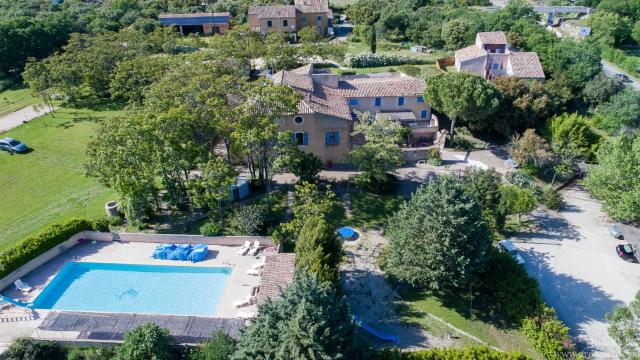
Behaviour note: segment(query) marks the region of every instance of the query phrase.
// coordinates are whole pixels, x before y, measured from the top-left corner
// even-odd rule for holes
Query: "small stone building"
[[[159,20],[162,25],[169,26],[174,26],[184,35],[191,33],[199,33],[207,35],[214,34],[225,34],[228,30],[230,26],[231,14],[228,12],[222,12],[220,13],[197,13],[175,14],[164,13],[159,15]]]

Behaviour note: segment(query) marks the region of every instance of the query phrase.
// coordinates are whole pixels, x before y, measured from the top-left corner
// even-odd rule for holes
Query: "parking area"
[[[616,343],[608,336],[606,316],[617,305],[628,304],[640,288],[640,264],[627,262],[617,256],[615,246],[640,233],[639,229],[624,227],[626,240],[618,240],[609,235],[608,228],[611,222],[601,210],[601,204],[590,197],[582,187],[575,185],[563,191],[566,205],[561,212],[538,210],[532,215],[536,225],[533,230],[519,234],[513,238],[526,262],[525,266],[528,272],[539,281],[542,295],[547,303],[556,309],[559,317],[571,328],[572,334],[578,340],[580,349],[599,359],[618,359]]]

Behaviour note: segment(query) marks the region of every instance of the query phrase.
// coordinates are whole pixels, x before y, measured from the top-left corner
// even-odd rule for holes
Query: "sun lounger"
[[[260,258],[260,260],[252,265],[252,269],[260,269],[264,267],[266,260],[266,256],[265,258],[264,256]]]
[[[21,279],[17,279],[14,283],[16,289],[22,292],[30,292],[33,288],[28,284],[21,281]]]
[[[162,244],[158,246],[157,246],[152,256],[153,258],[160,259],[167,259],[167,254],[174,251],[177,247],[175,244]]]
[[[259,276],[262,270],[260,269],[248,269],[246,272],[247,275]]]
[[[255,256],[257,253],[260,247],[260,243],[259,240],[255,240],[253,244],[249,250],[247,254],[251,256]]]
[[[251,305],[253,303],[253,299],[254,299],[251,295],[247,295],[246,297],[239,300],[233,303],[234,308],[238,308]]]
[[[186,261],[190,260],[190,259],[189,255],[192,249],[192,245],[188,244],[183,244],[178,246],[178,249],[173,252],[176,261],[177,260]]]
[[[255,317],[257,313],[253,312],[239,311],[237,314],[237,318],[246,319],[250,319]]]
[[[251,243],[248,239],[244,244],[239,250],[237,253],[239,255],[245,255],[250,248],[251,244]]]
[[[196,262],[203,261],[206,257],[208,253],[208,248],[206,245],[202,244],[197,244],[199,245],[194,246],[189,254],[189,258],[192,262]],[[204,245],[204,247],[202,246],[200,245]]]

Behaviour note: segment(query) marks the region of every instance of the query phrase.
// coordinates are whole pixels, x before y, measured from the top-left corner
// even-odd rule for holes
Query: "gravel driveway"
[[[620,241],[613,238],[607,233],[610,222],[602,212],[600,203],[591,198],[587,192],[579,186],[573,186],[563,191],[566,205],[560,213],[540,209],[532,215],[538,227],[531,232],[521,233],[514,237],[522,251],[527,271],[539,281],[542,294],[546,302],[555,308],[560,318],[571,328],[572,334],[578,340],[580,349],[599,359],[617,359],[617,345],[608,335],[605,314],[612,311],[615,305],[628,304],[640,288],[640,264],[627,263],[616,256],[615,247]]]

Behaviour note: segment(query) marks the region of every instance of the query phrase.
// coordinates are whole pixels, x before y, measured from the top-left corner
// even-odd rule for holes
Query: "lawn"
[[[386,226],[388,218],[400,207],[404,200],[400,195],[392,194],[387,194],[379,195],[364,191],[355,191],[350,194],[352,217],[348,221],[350,225],[360,227],[382,227]]]
[[[528,340],[523,334],[519,332],[516,326],[506,321],[499,316],[499,310],[487,301],[482,300],[487,297],[475,291],[472,303],[468,293],[464,291],[440,297],[435,296],[427,292],[410,291],[402,294],[403,302],[399,303],[398,310],[404,321],[417,325],[437,336],[444,336],[448,333],[455,331],[441,322],[428,316],[427,313],[437,317],[494,347],[507,351],[518,351],[535,359],[542,359],[529,344]],[[463,344],[479,344],[474,339],[458,334]],[[471,304],[472,310],[468,310]]]
[[[3,116],[7,114],[31,105],[38,104],[42,102],[40,100],[32,96],[28,88],[20,88],[16,89],[11,89],[0,92],[0,116]]]
[[[31,153],[11,155],[5,152],[0,152],[0,194],[3,210],[0,214],[0,251],[28,236],[38,232],[47,224],[65,219],[70,216],[78,216],[93,218],[104,215],[104,203],[114,198],[114,192],[101,185],[95,180],[84,176],[83,162],[85,157],[85,148],[90,136],[94,135],[98,124],[103,118],[116,115],[119,111],[60,108],[53,116],[46,115],[7,132],[6,136],[14,137],[23,141],[33,149]]]

